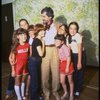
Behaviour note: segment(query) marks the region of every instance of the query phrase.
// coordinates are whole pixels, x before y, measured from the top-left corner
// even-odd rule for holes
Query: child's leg
[[[67,76],[68,78],[68,80],[70,88],[70,97],[73,97],[74,88],[73,77],[72,79],[72,74]]]
[[[66,75],[62,74],[60,74],[60,82],[63,88],[64,92],[64,94],[61,98],[61,99],[65,98],[68,92],[67,91],[67,87],[65,81]]]
[[[14,90],[15,78],[11,76],[11,75],[10,73],[9,78],[7,88],[6,92],[8,95],[12,95],[12,93]]]
[[[28,75],[26,82],[26,91],[25,95],[28,96],[29,92],[30,80],[30,75]]]
[[[20,87],[21,83],[20,85],[21,81],[21,76],[16,76],[15,79],[15,86],[14,86],[17,97],[17,100],[22,100],[20,92]]]
[[[21,93],[22,97],[25,97],[25,80],[27,75],[23,75],[22,77],[21,88]]]

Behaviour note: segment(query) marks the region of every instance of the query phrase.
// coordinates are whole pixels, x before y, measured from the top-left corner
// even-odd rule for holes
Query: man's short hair
[[[47,13],[45,14],[49,17],[52,17],[53,19],[54,15],[54,12],[52,8],[50,7],[46,7],[41,10],[41,14],[45,12]]]

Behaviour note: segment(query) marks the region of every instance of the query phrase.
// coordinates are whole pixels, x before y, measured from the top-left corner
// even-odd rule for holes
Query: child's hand
[[[10,63],[12,66],[15,65],[16,61],[15,60],[11,60]]]
[[[13,78],[14,76],[15,78],[15,71],[13,70],[11,74]]]
[[[69,72],[69,68],[66,68],[65,73],[68,74]]]
[[[77,68],[79,71],[82,67],[82,64],[80,63],[77,64]]]
[[[14,65],[16,62],[16,56],[12,51],[9,56],[9,61],[11,65]]]

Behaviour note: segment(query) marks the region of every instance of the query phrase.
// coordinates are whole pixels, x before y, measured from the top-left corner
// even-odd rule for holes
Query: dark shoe
[[[39,99],[40,100],[44,100],[44,96],[43,92],[40,92],[39,97],[38,95]]]
[[[24,96],[23,98],[22,96],[22,100],[26,100],[28,99]]]

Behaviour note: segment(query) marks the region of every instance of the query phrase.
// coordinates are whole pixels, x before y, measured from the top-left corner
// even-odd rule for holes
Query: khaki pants
[[[42,86],[44,94],[48,96],[50,95],[50,81],[49,83],[50,77],[50,72],[51,70],[52,84],[52,92],[54,92],[54,93],[58,91],[56,90],[58,90],[60,85],[59,84],[59,60],[57,51],[56,47],[46,47],[46,52],[45,56],[42,60],[42,64],[41,69],[42,73],[41,71],[42,75]]]

